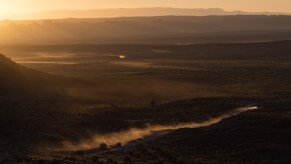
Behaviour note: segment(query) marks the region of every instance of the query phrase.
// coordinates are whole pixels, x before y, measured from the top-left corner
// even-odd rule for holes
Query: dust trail
[[[233,111],[229,112],[217,117],[211,118],[209,118],[209,120],[202,122],[183,123],[174,125],[149,125],[144,128],[132,128],[128,130],[125,131],[100,135],[98,134],[94,135],[91,139],[82,140],[77,144],[69,142],[63,142],[63,146],[60,150],[67,151],[86,150],[90,149],[99,148],[100,144],[104,143],[108,145],[109,146],[113,146],[117,144],[117,143],[126,144],[132,141],[153,135],[156,133],[167,130],[173,130],[183,128],[193,128],[209,126],[213,124],[215,124],[223,120],[223,119],[231,117],[246,111],[258,109],[258,107],[256,106],[252,106],[248,107],[244,107],[235,109]]]

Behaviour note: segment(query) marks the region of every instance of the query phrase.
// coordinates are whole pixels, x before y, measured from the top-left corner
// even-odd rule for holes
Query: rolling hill
[[[35,96],[46,97],[44,93],[52,93],[55,87],[61,86],[61,80],[65,80],[60,77],[54,76],[41,72],[31,69],[25,67],[16,63],[10,59],[1,54],[0,55],[0,86],[1,90],[0,95],[6,96],[10,95],[14,97],[18,97],[27,98],[31,96],[33,97]]]
[[[0,159],[5,158],[7,153],[11,154],[17,150],[18,153],[27,153],[32,146],[42,140],[48,140],[51,138],[45,134],[49,132],[54,135],[56,125],[59,124],[62,119],[57,118],[55,115],[65,115],[64,113],[69,112],[68,105],[72,105],[72,100],[65,90],[65,85],[69,85],[70,81],[63,77],[51,75],[25,67],[16,63],[3,55],[0,55],[0,124],[1,132],[0,151],[1,149]]]
[[[139,44],[180,44],[216,42],[254,42],[263,41],[286,40],[291,39],[291,16],[282,16],[248,15],[242,16],[204,16],[200,17],[194,16],[170,16],[148,17],[109,18],[99,19],[92,18],[76,19],[43,20],[33,21],[0,21],[0,44],[59,44],[76,43],[105,44],[125,44],[130,43]]]

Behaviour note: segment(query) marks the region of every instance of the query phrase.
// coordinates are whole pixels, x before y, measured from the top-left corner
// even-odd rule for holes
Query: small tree
[[[116,147],[121,147],[122,145],[120,142],[116,144]]]
[[[100,145],[100,149],[101,149],[105,150],[109,148],[108,147],[106,143],[101,143]]]

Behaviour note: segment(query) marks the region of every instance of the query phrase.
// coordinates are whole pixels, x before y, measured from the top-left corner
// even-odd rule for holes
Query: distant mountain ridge
[[[169,16],[147,17],[101,18],[67,19],[45,20],[17,21],[0,21],[0,44],[66,44],[71,43],[77,44],[81,43],[92,44],[144,44],[185,44],[219,42],[256,42],[280,40],[291,40],[291,16],[280,16],[274,15],[270,16],[262,15],[236,15],[234,16]]]
[[[167,16],[171,15],[180,16],[197,16],[220,15],[291,15],[290,13],[272,12],[255,12],[233,11],[226,11],[222,9],[218,8],[209,8],[205,9],[201,8],[168,8],[157,7],[153,8],[129,8],[107,9],[98,9],[76,10],[57,10],[47,11],[35,13],[22,14],[10,15],[5,16],[1,19],[25,20],[53,19],[74,18],[102,18],[123,17],[127,17],[148,16]]]

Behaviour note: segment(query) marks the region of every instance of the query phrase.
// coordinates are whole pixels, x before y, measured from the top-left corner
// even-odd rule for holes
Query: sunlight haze
[[[61,163],[132,164],[172,164],[263,163],[291,164],[291,4],[291,0],[0,0],[0,163],[47,164]]]
[[[291,0],[280,0],[276,1],[272,0],[231,0],[233,1],[225,0],[158,0],[111,0],[106,1],[96,0],[85,0],[81,1],[77,0],[76,1],[66,0],[49,0],[51,1],[43,0],[0,0],[0,14],[1,18],[9,18],[9,15],[27,13],[31,13],[52,10],[69,9],[67,10],[86,9],[115,8],[127,8],[150,7],[163,7],[186,8],[221,8],[228,11],[239,10],[250,12],[259,12],[263,11],[278,12],[291,12],[290,5],[291,7]]]

